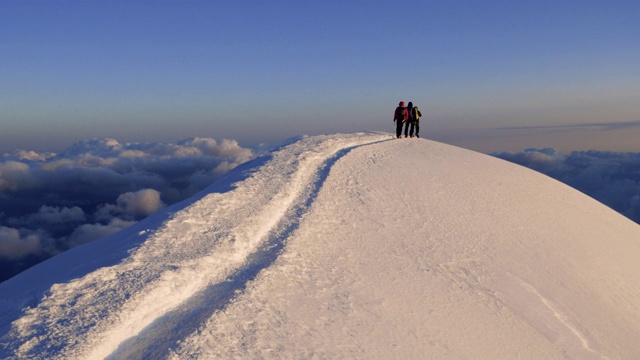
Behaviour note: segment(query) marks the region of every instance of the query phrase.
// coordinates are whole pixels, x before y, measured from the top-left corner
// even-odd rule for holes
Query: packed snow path
[[[154,358],[167,354],[166,342],[168,336],[175,342],[194,331],[215,311],[222,309],[245,284],[274,259],[312,201],[333,163],[352,148],[389,139],[389,135],[305,138],[254,162],[244,175],[246,179],[233,184],[222,179],[218,183],[223,186],[207,189],[210,193],[182,210],[152,233],[145,229],[137,236],[148,236],[147,240],[122,263],[101,269],[68,283],[55,285],[36,308],[28,310],[25,316],[15,323],[10,338],[31,339],[24,344],[8,342],[7,346],[19,356],[74,358],[104,358],[110,356],[126,358],[141,353]]]
[[[491,359],[640,359],[640,227],[582,194],[544,176],[494,158],[422,139],[392,139],[386,134],[353,134],[303,138],[229,173],[200,196],[166,210],[113,237],[72,250],[0,285],[0,358],[119,359],[142,358],[203,359],[228,358]]]

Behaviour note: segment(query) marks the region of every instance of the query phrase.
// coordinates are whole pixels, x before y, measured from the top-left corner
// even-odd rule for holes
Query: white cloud
[[[83,210],[78,206],[68,207],[52,207],[44,205],[39,208],[38,213],[33,215],[33,219],[42,222],[51,224],[55,224],[73,222],[82,222],[86,220],[85,214]]]
[[[23,161],[44,161],[49,158],[56,155],[53,153],[40,153],[33,151],[17,150],[14,152],[9,154],[5,154],[0,157],[6,160]]]
[[[147,216],[166,206],[161,200],[159,192],[153,189],[144,189],[134,192],[129,192],[119,196],[116,202],[118,207],[121,211],[123,213],[131,215],[135,217],[143,216]]]
[[[28,234],[24,236],[16,229],[0,226],[0,257],[4,257],[10,259],[19,259],[30,254],[39,254],[42,250],[39,236],[36,234]]]
[[[70,248],[90,242],[111,235],[136,223],[136,221],[127,221],[115,218],[105,225],[101,224],[84,224],[80,226],[71,234],[65,244]]]
[[[28,164],[21,162],[10,160],[5,162],[0,162],[0,193],[6,190],[14,191],[21,187],[25,187],[31,185],[33,182],[31,175],[31,170]]]
[[[187,147],[197,148],[203,155],[215,157],[227,157],[248,158],[253,156],[253,152],[251,150],[240,147],[236,140],[225,139],[218,143],[216,140],[208,138],[196,138],[198,137],[181,142],[180,144]]]

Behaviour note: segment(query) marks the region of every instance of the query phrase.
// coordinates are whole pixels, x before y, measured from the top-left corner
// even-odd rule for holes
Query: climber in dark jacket
[[[420,122],[419,123],[420,118],[422,115],[417,106],[415,106],[412,111],[411,118],[412,118],[415,125],[415,136],[419,138]],[[410,129],[413,130],[413,129],[414,128]]]
[[[408,137],[408,134],[411,138],[413,137],[414,127],[414,122],[415,120],[413,116],[413,103],[409,102],[407,107],[408,117],[406,124],[405,122],[404,134],[404,138]]]

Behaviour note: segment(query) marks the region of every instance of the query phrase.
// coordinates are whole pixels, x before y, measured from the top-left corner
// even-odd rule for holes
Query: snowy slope
[[[391,139],[389,135],[368,133],[303,138],[233,171],[196,197],[173,206],[112,237],[71,250],[0,284],[0,358],[118,359],[123,358],[210,358],[515,359],[640,359],[640,227],[583,194],[533,171],[478,153],[420,139]]]

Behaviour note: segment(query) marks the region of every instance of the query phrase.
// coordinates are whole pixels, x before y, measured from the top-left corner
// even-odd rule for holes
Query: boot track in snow
[[[227,306],[260,271],[273,263],[315,199],[333,164],[354,148],[389,140],[388,134],[368,134],[303,138],[255,161],[254,166],[240,174],[241,169],[233,171],[206,190],[204,195],[163,223],[139,233],[149,237],[139,248],[130,250],[130,255],[119,264],[108,266],[66,283],[54,285],[37,306],[26,310],[24,316],[13,323],[10,332],[0,340],[5,350],[0,351],[1,358],[126,358],[133,355],[148,358],[168,357],[170,350],[160,344],[177,343],[199,329],[204,321]],[[240,175],[241,181],[230,183]],[[71,337],[75,342],[67,343]]]

